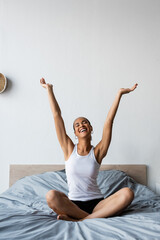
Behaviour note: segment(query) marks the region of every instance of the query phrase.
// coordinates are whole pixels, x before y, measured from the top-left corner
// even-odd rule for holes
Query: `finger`
[[[44,78],[41,78],[40,81],[42,84],[45,84],[45,82]]]
[[[137,82],[132,88],[129,89],[132,91],[138,86]]]
[[[40,85],[44,88],[46,88],[46,84],[42,84]]]
[[[44,85],[46,85],[42,82],[39,84]]]

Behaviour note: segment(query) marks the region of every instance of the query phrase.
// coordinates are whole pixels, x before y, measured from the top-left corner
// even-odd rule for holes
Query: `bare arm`
[[[72,141],[66,133],[66,131],[63,119],[62,117],[60,108],[54,94],[53,89],[53,85],[51,84],[46,84],[46,83],[43,77],[40,81],[41,85],[45,88],[46,88],[48,93],[48,97],[51,109],[54,119],[57,136],[62,149],[66,158],[67,158],[68,155],[71,147],[74,145]]]
[[[112,127],[114,119],[118,109],[121,98],[123,94],[126,94],[132,91],[134,91],[138,84],[136,84],[131,88],[121,88],[118,92],[112,105],[108,113],[104,126],[103,130],[102,139],[97,145],[96,147],[99,152],[99,162],[103,161],[102,160],[106,155],[111,141],[112,131]]]

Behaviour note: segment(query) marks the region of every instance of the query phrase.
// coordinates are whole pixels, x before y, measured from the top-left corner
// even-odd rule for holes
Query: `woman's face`
[[[77,137],[81,137],[83,138],[87,136],[90,136],[91,134],[92,129],[93,129],[89,122],[86,118],[82,117],[77,118],[74,122],[73,127],[74,125],[74,132]]]

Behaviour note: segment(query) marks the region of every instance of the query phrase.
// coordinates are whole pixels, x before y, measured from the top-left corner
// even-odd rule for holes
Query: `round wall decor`
[[[0,74],[0,93],[2,93],[6,88],[7,84],[7,80],[5,76],[1,73]]]

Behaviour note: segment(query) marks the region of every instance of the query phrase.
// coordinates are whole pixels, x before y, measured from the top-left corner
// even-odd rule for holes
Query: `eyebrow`
[[[82,122],[87,121],[85,122],[89,122],[85,119],[83,120],[82,121]],[[75,125],[79,124],[79,122],[76,122]]]

